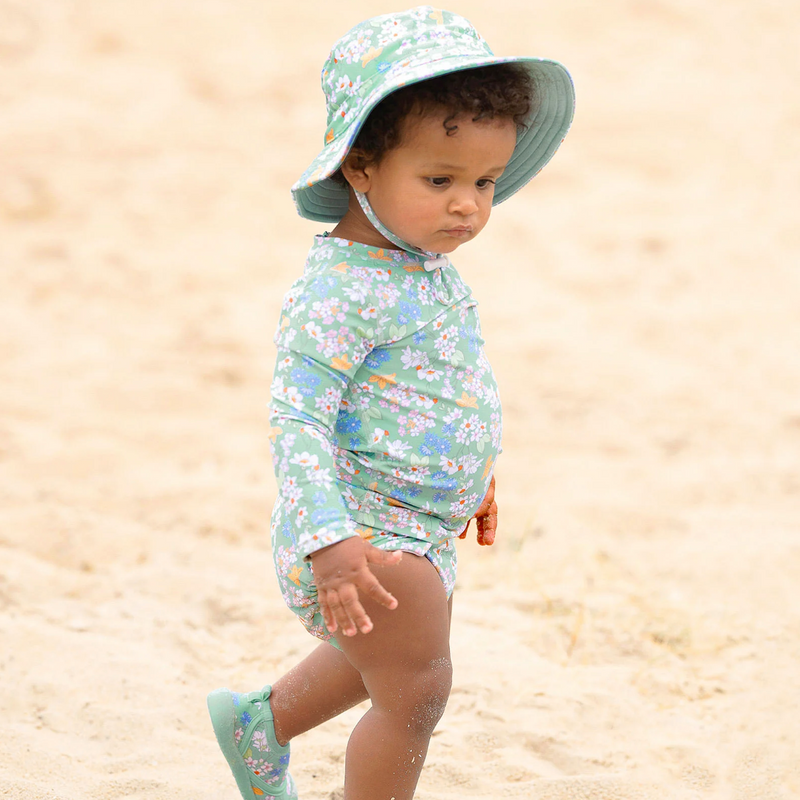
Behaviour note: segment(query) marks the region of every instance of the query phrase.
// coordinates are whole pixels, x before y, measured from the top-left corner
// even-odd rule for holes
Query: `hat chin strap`
[[[366,195],[354,189],[354,193],[368,220],[379,233],[402,250],[424,257],[423,265],[426,271],[434,271],[440,268],[449,266],[450,262],[448,255],[423,250],[406,242],[392,232],[381,223],[371,206]]]

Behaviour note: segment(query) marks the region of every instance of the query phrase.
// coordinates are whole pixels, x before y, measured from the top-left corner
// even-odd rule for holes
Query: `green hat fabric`
[[[404,86],[450,72],[504,63],[516,63],[528,69],[534,82],[536,102],[505,171],[496,184],[493,205],[502,202],[531,180],[553,156],[569,129],[574,111],[574,88],[570,75],[560,63],[546,59],[495,57],[486,42],[469,22],[459,15],[427,6],[420,6],[406,11],[374,17],[355,26],[335,44],[323,69],[321,83],[325,95],[328,116],[323,148],[291,190],[299,214],[308,219],[325,222],[338,222],[348,210],[348,189],[329,178],[341,167],[361,127],[373,108],[390,93]]]

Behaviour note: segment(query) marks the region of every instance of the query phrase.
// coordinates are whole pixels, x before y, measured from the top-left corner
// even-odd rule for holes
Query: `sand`
[[[453,7],[473,20],[498,53],[553,56],[571,67],[578,88],[578,115],[563,149],[535,182],[497,211],[483,236],[459,252],[456,263],[475,290],[504,401],[507,437],[497,476],[502,525],[494,549],[463,542],[454,616],[455,687],[418,789],[419,800],[644,798],[770,800],[800,796],[800,287],[797,197],[800,184],[800,12],[787,0],[610,0],[604,3],[463,2]],[[325,121],[317,74],[333,38],[368,15],[397,7],[364,2],[275,4],[252,0],[0,0],[0,797],[26,800],[115,798],[221,800],[238,796],[207,722],[204,694],[221,685],[248,691],[274,679],[315,645],[279,599],[269,557],[268,516],[275,493],[265,429],[277,310],[319,226],[296,217],[288,188],[320,146]],[[344,742],[359,708],[295,741],[292,769],[304,800],[341,799]]]

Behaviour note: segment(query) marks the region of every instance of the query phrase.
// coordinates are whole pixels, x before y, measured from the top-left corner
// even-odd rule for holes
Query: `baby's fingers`
[[[318,594],[318,601],[325,625],[330,633],[335,633],[338,627],[336,619],[330,604],[330,592],[320,590]]]
[[[326,626],[331,633],[335,633],[339,628],[345,636],[354,636],[358,631],[350,610],[355,610],[354,605],[360,607],[355,589],[350,586],[355,597],[355,601],[344,586],[341,590],[328,590],[325,594],[325,598],[319,600]],[[363,607],[360,611],[363,615]]]
[[[358,598],[358,591],[352,583],[341,589],[341,605],[338,620],[345,636],[353,636],[360,632],[366,634],[372,630],[373,624]]]
[[[366,542],[364,552],[367,562],[379,566],[389,566],[399,563],[402,558],[402,551],[397,550],[391,551],[383,550]]]
[[[487,513],[477,518],[477,540],[480,546],[489,546],[493,544],[495,540],[497,526],[498,512],[497,504],[493,502],[489,508]]]

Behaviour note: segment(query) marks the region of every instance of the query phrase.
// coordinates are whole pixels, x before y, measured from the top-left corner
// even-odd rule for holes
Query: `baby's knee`
[[[414,673],[411,687],[405,692],[408,700],[408,723],[420,733],[431,733],[443,714],[450,694],[452,683],[452,664],[449,658],[440,658],[432,661]]]

